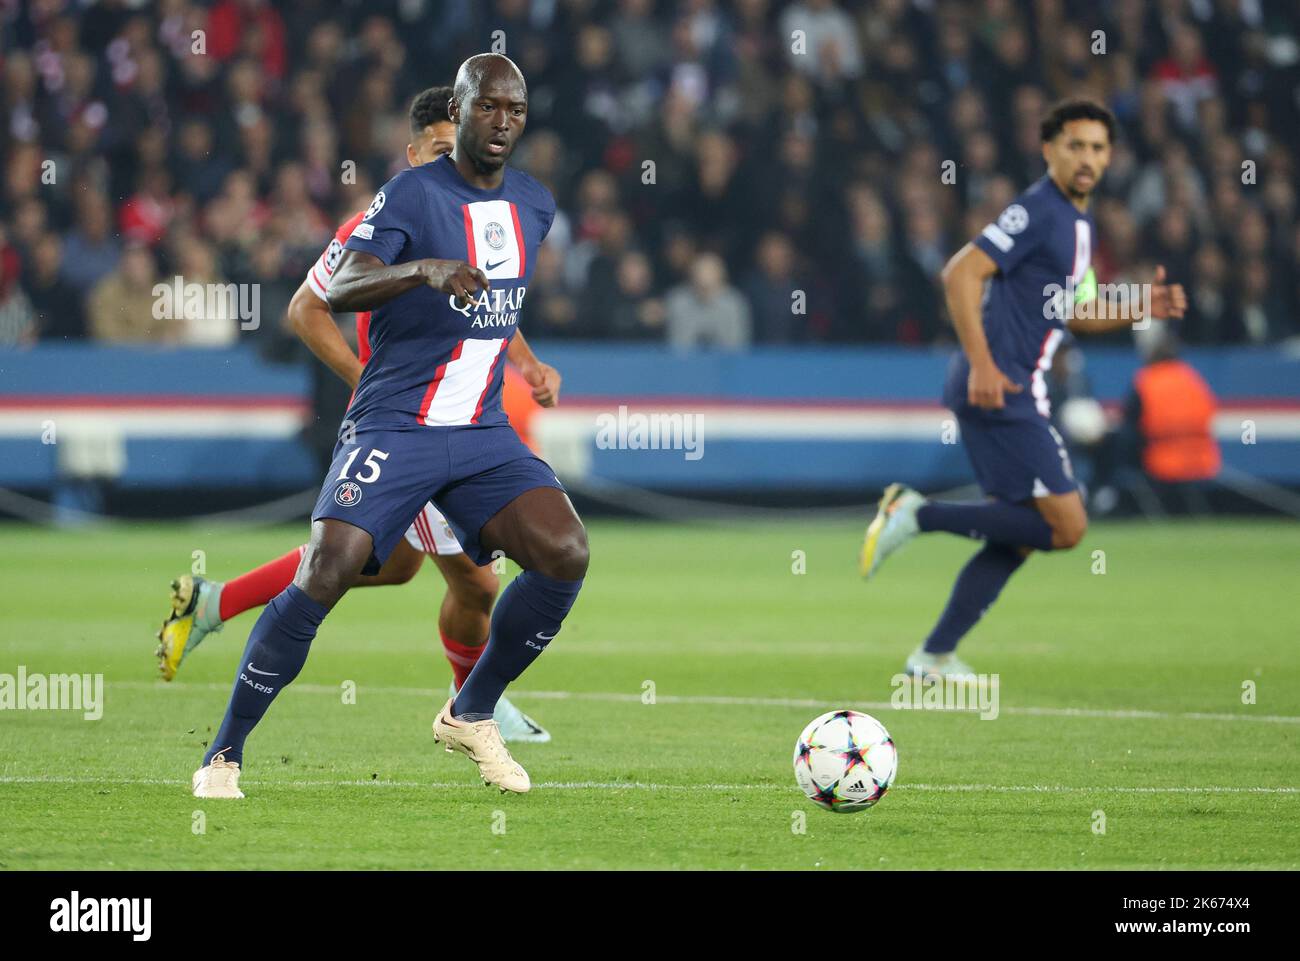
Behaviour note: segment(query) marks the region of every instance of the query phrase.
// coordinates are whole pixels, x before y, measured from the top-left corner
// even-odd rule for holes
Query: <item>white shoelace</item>
[[[496,763],[504,765],[513,765],[513,760],[500,733],[499,727],[495,720],[483,722],[489,726],[485,732],[487,742],[486,747],[490,755],[490,759]]]

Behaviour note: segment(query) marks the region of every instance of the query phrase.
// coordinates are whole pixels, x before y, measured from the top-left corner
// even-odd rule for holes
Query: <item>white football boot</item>
[[[497,723],[504,741],[520,743],[548,743],[551,739],[550,733],[534,720],[515,706],[503,695],[499,701],[494,712],[494,719]],[[454,680],[449,687],[449,694],[454,699],[458,693]]]
[[[908,657],[906,664],[907,673],[927,678],[958,679],[973,682],[977,680],[976,673],[973,668],[957,657],[955,653],[929,654],[921,646]]]
[[[211,762],[195,772],[192,778],[192,792],[195,797],[204,798],[242,799],[246,796],[240,791],[238,784],[240,773],[239,763],[226,761],[224,755],[219,753],[212,758]]]
[[[913,489],[895,483],[886,488],[880,500],[877,514],[866,530],[859,561],[859,573],[866,578],[870,578],[886,558],[920,533],[916,518],[916,511],[926,503],[926,499]]]
[[[497,786],[501,792],[527,793],[530,789],[531,783],[527,772],[513,759],[505,745],[496,721],[492,719],[476,722],[457,721],[451,713],[454,700],[449,698],[432,725],[435,742],[444,744],[448,753],[462,753],[474,761],[485,784]]]

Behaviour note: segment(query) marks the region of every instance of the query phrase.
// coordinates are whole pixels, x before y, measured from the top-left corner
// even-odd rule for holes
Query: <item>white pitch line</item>
[[[1286,724],[1300,724],[1300,716],[1238,713],[1170,712],[1139,709],[1120,709],[1000,705],[998,713],[1010,715],[1131,720],[1176,720]],[[833,708],[842,706],[883,711],[897,710],[890,701],[864,701],[847,698],[832,700],[821,698],[783,698],[715,695],[673,695],[657,694],[655,703],[668,704],[769,707],[780,708]],[[641,693],[510,690],[511,697],[519,699],[570,700],[629,703],[641,703]],[[231,683],[204,682],[192,684],[143,681],[109,681],[106,686],[139,689],[176,690],[185,688],[229,691]],[[447,696],[440,689],[358,685],[358,695],[433,697],[440,702]],[[287,690],[302,693],[340,695],[339,686],[300,683],[291,685]],[[960,714],[979,714],[980,707],[965,709],[927,710],[923,713]]]
[[[1114,794],[1269,794],[1292,795],[1300,794],[1300,787],[1282,786],[1200,786],[1194,787],[1110,786],[952,784],[905,783],[893,785],[890,790],[945,793]],[[733,784],[704,783],[700,784],[671,784],[647,782],[539,782],[534,787],[550,790],[621,790],[683,792],[773,791],[796,792],[796,786],[767,783]],[[380,779],[308,780],[270,781],[250,779],[242,782],[243,786],[298,789],[348,787],[478,791],[482,787],[476,782],[429,782]],[[30,784],[184,786],[186,782],[180,779],[96,777],[69,777],[53,775],[0,776],[0,784]]]

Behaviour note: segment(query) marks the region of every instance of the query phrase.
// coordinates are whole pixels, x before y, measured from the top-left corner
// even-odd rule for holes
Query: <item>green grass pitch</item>
[[[285,868],[680,868],[819,869],[980,868],[1300,868],[1300,665],[1294,581],[1300,526],[1276,521],[1096,525],[1074,553],[1033,557],[961,650],[978,670],[1000,674],[998,719],[951,711],[891,710],[889,680],[935,618],[971,543],[937,534],[910,545],[868,586],[854,572],[860,528],[848,523],[693,526],[597,521],[589,526],[594,559],[584,592],[559,638],[510,693],[554,733],[553,743],[516,749],[535,782],[531,795],[506,797],[481,785],[470,762],[435,747],[428,728],[450,679],[434,630],[441,583],[430,565],[408,586],[353,591],[324,624],[302,677],[280,697],[247,746],[243,802],[196,801],[188,780],[223,713],[235,663],[255,615],[240,616],[195,652],[172,685],[155,680],[154,638],[169,580],[203,550],[209,575],[223,579],[302,541],[306,526],[256,530],[158,525],[61,532],[0,525],[0,673],[102,672],[106,681],[103,719],[56,711],[0,711],[0,868]],[[872,811],[844,816],[818,810],[796,790],[789,762],[797,732],[815,715],[836,706],[864,708],[887,724],[901,752],[896,787]],[[341,694],[354,681],[355,704]]]

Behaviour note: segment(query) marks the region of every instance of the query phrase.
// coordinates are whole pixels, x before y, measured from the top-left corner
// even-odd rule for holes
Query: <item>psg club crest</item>
[[[362,496],[362,489],[355,483],[349,481],[340,485],[335,492],[334,499],[339,506],[345,507],[349,507],[353,506],[359,502]]]
[[[484,229],[484,238],[487,244],[494,250],[501,250],[505,245],[506,240],[505,231],[502,225],[497,222],[491,222],[486,225]]]

